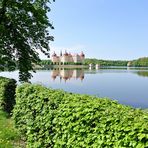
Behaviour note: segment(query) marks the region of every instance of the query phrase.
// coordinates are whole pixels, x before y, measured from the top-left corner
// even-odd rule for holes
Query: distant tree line
[[[84,65],[95,64],[93,65],[98,64],[101,66],[128,66],[126,65],[130,62],[130,66],[135,67],[148,67],[148,57],[142,57],[144,58],[140,58],[136,60],[129,61],[123,60],[106,60],[91,58],[86,58],[84,61]],[[54,63],[51,60],[42,60],[38,63],[41,65],[59,65]],[[77,63],[68,62],[64,63],[59,63],[62,65],[82,65],[82,63]]]
[[[78,62],[79,63],[69,62],[62,62],[58,63],[60,62],[55,63],[50,60],[41,60],[39,63],[39,65],[43,66],[46,65],[82,65],[82,63]]]
[[[137,67],[148,67],[148,57],[142,57],[144,58],[140,58],[136,60],[131,61],[131,62],[130,66]]]
[[[114,60],[104,60],[94,59],[90,59],[86,58],[84,61],[84,62],[86,65],[93,64],[99,64],[101,66],[127,66],[128,61]]]
[[[52,61],[51,63],[51,60],[41,60],[39,63],[39,65],[51,65]]]

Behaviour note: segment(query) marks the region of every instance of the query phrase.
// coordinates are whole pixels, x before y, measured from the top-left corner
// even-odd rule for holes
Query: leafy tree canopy
[[[148,67],[148,57],[144,57],[140,58],[136,60],[131,61],[131,66],[138,67]]]
[[[49,47],[49,41],[53,41],[53,36],[49,36],[49,30],[48,28],[54,29],[53,26],[48,19],[47,14],[50,10],[49,4],[52,2],[49,0],[0,0],[0,69],[3,70],[5,66],[6,67],[10,70],[14,70],[16,66],[19,70],[19,77],[21,81],[28,81],[28,79],[32,77],[29,71],[33,70],[33,64],[38,62],[39,60],[39,56],[37,50],[38,49],[40,50],[47,55],[48,55]]]
[[[127,66],[128,61],[114,60],[109,60],[95,59],[90,59],[86,58],[84,61],[86,65],[87,63],[87,65],[92,63],[93,64],[99,64],[101,66]]]

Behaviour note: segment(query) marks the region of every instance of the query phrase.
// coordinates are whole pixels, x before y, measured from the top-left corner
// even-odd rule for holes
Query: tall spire
[[[56,56],[55,50],[52,56]]]
[[[60,56],[62,56],[62,50],[60,53]]]
[[[68,56],[68,54],[66,50],[65,49],[65,53],[64,56]]]
[[[80,56],[84,57],[85,56],[83,52],[83,50],[80,55]]]

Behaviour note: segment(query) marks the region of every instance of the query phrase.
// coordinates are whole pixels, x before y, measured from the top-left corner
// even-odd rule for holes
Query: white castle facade
[[[83,52],[82,52],[79,54],[74,54],[68,53],[65,51],[64,55],[61,51],[60,56],[59,56],[54,52],[52,56],[51,55],[51,59],[52,63],[57,64],[72,63],[83,63],[85,58],[85,56]]]

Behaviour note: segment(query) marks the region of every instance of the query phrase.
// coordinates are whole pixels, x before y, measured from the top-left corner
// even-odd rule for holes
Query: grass
[[[12,120],[7,114],[7,113],[4,112],[0,110],[0,148],[13,148],[20,139],[19,134],[18,134],[16,129],[14,128]]]

